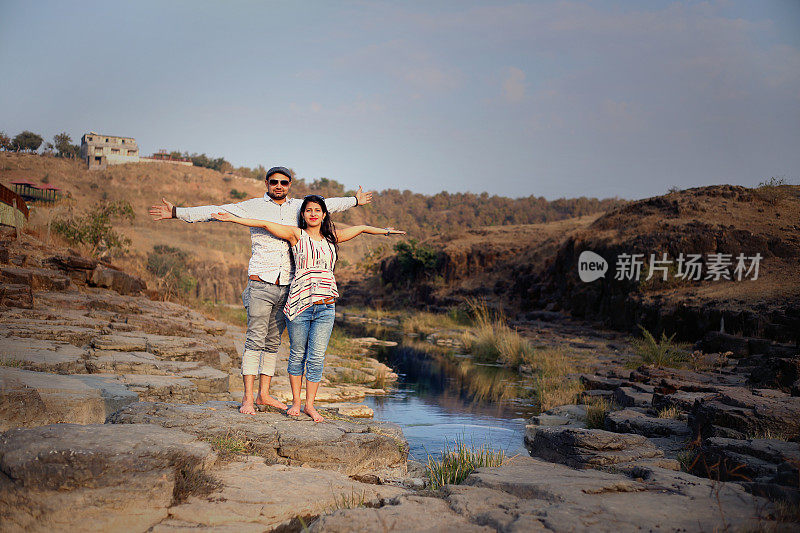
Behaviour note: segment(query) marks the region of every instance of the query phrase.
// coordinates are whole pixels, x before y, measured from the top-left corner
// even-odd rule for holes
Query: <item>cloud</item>
[[[503,83],[503,95],[506,101],[510,103],[516,103],[521,101],[524,99],[526,90],[526,75],[521,69],[514,67],[509,67],[507,73],[506,77]]]

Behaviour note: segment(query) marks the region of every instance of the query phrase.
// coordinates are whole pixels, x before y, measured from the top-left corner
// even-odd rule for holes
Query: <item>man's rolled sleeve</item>
[[[349,197],[339,197],[326,199],[325,202],[329,212],[339,212],[344,211],[357,205],[357,199],[353,196]]]
[[[191,207],[181,208],[183,207],[176,207],[176,218],[190,223],[199,222],[204,222],[214,220],[212,215],[224,211],[240,217],[249,218],[248,210],[242,205],[247,203],[245,202],[235,204],[231,204]]]

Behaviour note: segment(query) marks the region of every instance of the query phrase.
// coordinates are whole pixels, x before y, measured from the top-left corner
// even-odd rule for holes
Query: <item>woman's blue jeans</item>
[[[305,371],[307,382],[321,382],[325,354],[331,334],[335,317],[335,304],[315,304],[310,307],[291,320],[285,320],[290,338],[290,351],[288,363],[288,373],[293,376],[302,376]]]

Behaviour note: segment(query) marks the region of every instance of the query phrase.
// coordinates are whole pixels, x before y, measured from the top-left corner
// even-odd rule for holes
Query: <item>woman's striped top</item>
[[[301,236],[297,243],[292,247],[292,251],[295,265],[295,276],[292,280],[284,310],[286,317],[291,320],[310,307],[314,302],[331,297],[335,298],[339,296],[333,270],[337,258],[334,246],[324,239],[318,241],[311,239],[307,232],[301,230]]]

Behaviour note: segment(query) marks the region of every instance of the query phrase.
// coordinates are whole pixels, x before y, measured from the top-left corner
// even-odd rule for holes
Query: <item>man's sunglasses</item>
[[[270,185],[275,186],[279,184],[285,187],[286,186],[290,185],[290,181],[289,180],[285,180],[269,179],[268,181]]]

